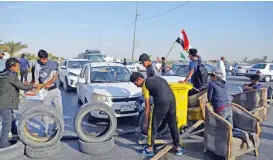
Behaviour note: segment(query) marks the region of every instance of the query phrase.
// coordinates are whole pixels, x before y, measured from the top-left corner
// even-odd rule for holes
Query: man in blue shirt
[[[30,67],[29,62],[26,58],[25,60],[25,54],[23,54],[22,53],[21,58],[19,61],[20,66],[20,70],[21,82],[23,82],[23,78],[26,83],[27,81],[28,70]]]
[[[189,59],[191,60],[189,64],[189,71],[188,75],[185,80],[180,80],[179,83],[183,83],[188,82],[194,83],[191,80],[191,79],[194,74],[195,72],[196,74],[198,64],[201,64],[202,62],[201,58],[198,54],[197,56],[197,49],[192,48],[190,49],[189,50]]]
[[[57,86],[56,81],[58,78],[58,63],[54,61],[48,60],[48,54],[45,50],[41,50],[38,52],[38,56],[39,60],[35,66],[35,73],[34,79],[35,77],[35,83],[45,84],[44,88],[48,90],[48,92],[45,98],[44,99],[43,104],[44,104],[55,107],[61,115],[63,114],[62,99],[61,93]],[[48,135],[49,129],[49,124],[48,117],[44,115],[43,119],[45,131],[45,134]]]

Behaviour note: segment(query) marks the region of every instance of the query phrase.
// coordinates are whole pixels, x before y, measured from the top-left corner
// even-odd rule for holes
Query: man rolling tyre
[[[176,105],[175,98],[174,94],[166,80],[158,76],[149,77],[145,80],[143,75],[137,71],[130,76],[130,81],[134,83],[138,87],[142,87],[142,91],[145,101],[145,117],[144,128],[148,128],[148,147],[147,145],[141,153],[147,156],[154,156],[153,147],[156,138],[156,134],[159,126],[164,117],[166,118],[170,131],[174,145],[176,148],[176,155],[183,155],[184,149],[180,146],[179,137],[179,133],[177,125],[176,116]],[[153,110],[151,110],[149,97],[152,96],[154,100],[154,105]],[[148,121],[150,115],[150,126]]]

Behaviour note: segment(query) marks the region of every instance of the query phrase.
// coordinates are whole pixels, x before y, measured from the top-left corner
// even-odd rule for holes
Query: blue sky
[[[22,51],[36,53],[40,49],[45,49],[57,55],[68,58],[73,57],[87,49],[95,49],[100,47],[100,31],[102,36],[101,50],[109,56],[114,56],[118,58],[131,58],[133,33],[133,24],[136,2],[0,2],[0,40],[5,41],[19,41],[28,44],[29,48]],[[135,60],[143,52],[150,53],[154,58],[158,57],[165,56],[173,43],[178,36],[182,28],[186,31],[192,46],[198,49],[201,56],[205,59],[219,59],[220,56],[224,56],[229,60],[237,60],[242,59],[247,55],[249,58],[260,57],[267,55],[271,61],[273,57],[272,51],[273,47],[273,2],[190,2],[184,6],[173,11],[158,17],[146,20],[139,20],[137,24],[136,39],[138,46],[135,51]],[[177,6],[186,2],[139,2],[139,19],[152,16]],[[179,59],[180,46],[176,44],[169,56],[169,59]],[[127,28],[130,28],[122,36],[118,36]]]

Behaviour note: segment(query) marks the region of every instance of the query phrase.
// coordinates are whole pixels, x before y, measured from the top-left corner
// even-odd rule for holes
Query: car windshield
[[[266,64],[256,64],[251,68],[260,69],[264,69],[266,66]]]
[[[87,59],[88,59],[92,62],[100,62],[104,61],[104,56],[101,54],[89,54],[91,55],[87,55]]]
[[[249,66],[249,64],[244,63],[240,63],[242,64],[239,64],[239,66]]]
[[[171,70],[175,72],[181,65],[172,65]]]
[[[126,67],[122,66],[104,66],[100,67],[93,67],[91,70],[91,82],[94,83],[108,83],[125,82],[130,82],[130,77],[131,73]]]
[[[68,61],[68,68],[81,68],[86,64],[90,62],[88,61]]]

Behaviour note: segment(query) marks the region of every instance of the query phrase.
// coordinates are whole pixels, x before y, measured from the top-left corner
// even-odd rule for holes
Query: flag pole
[[[175,40],[174,42],[166,56],[166,60],[169,55],[176,42]]]

